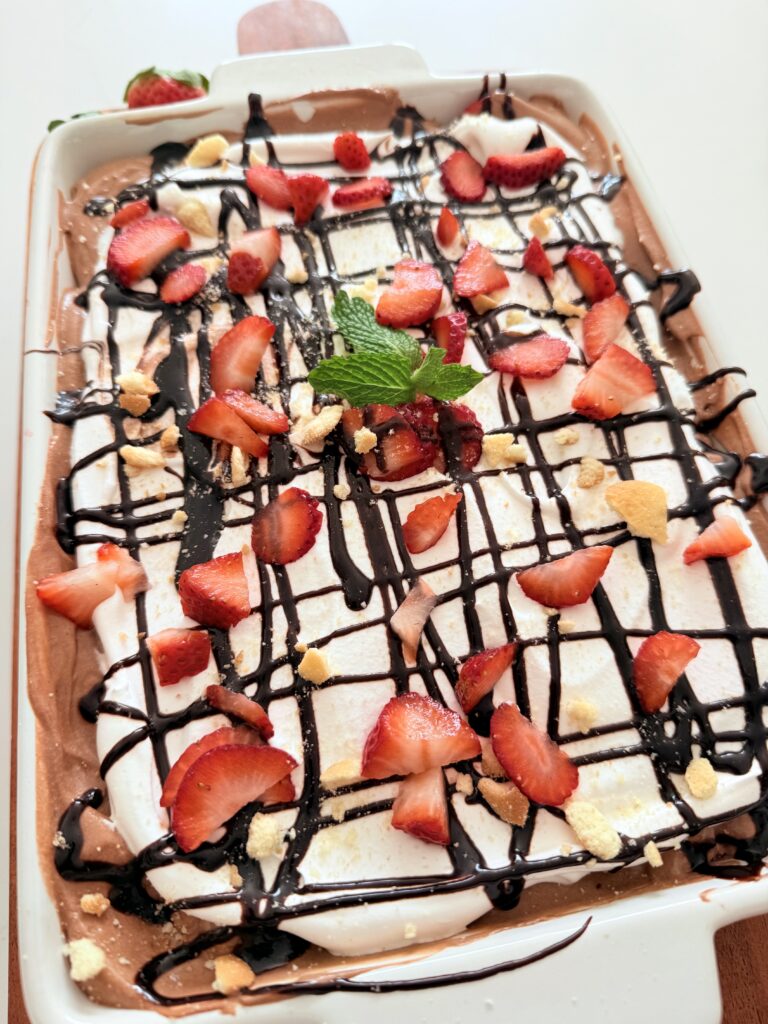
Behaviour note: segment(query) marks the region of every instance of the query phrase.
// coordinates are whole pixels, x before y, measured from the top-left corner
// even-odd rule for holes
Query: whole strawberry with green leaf
[[[172,72],[152,67],[138,73],[129,81],[123,98],[131,109],[178,102],[198,98],[207,94],[209,86],[208,79],[201,74],[185,70]]]

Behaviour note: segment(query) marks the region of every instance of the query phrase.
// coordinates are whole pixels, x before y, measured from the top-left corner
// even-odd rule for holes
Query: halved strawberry
[[[288,183],[291,199],[291,204],[294,210],[294,223],[299,226],[306,224],[311,220],[316,209],[328,191],[328,183],[324,178],[311,174],[302,174],[288,178]]]
[[[443,188],[447,194],[464,202],[477,202],[483,198],[486,186],[481,165],[466,151],[456,151],[441,164],[441,180]]]
[[[245,722],[258,731],[264,740],[269,740],[274,734],[274,728],[265,710],[258,703],[242,693],[236,692],[218,684],[212,684],[207,687],[205,696],[209,705],[225,713],[233,716]]]
[[[443,246],[449,246],[459,237],[460,229],[460,225],[458,220],[454,213],[447,207],[443,207],[439,216],[436,231],[436,237],[438,242]]]
[[[560,147],[551,146],[520,153],[493,155],[488,158],[483,169],[485,180],[512,189],[522,189],[553,176],[566,161],[566,155]]]
[[[387,405],[378,404],[367,406],[363,409],[346,409],[342,418],[342,425],[348,444],[354,446],[354,434],[365,426],[378,434],[379,441],[375,449],[363,455],[359,463],[360,472],[374,479],[384,481],[395,481],[404,479],[422,472],[433,464],[437,451],[437,444],[423,440],[406,419],[405,407],[398,409]]]
[[[434,265],[415,260],[407,259],[395,264],[392,283],[379,298],[375,313],[377,321],[382,324],[398,328],[418,325],[434,316],[440,304],[442,293],[442,279]]]
[[[538,237],[534,236],[530,240],[524,253],[522,262],[525,270],[534,275],[546,280],[551,280],[554,276],[554,271],[550,261]]]
[[[248,168],[245,172],[246,185],[251,192],[268,205],[278,210],[287,211],[291,209],[292,201],[287,177],[282,169],[263,165],[258,165]]]
[[[214,830],[223,824],[245,805],[257,799],[294,769],[297,764],[293,757],[281,750],[267,746],[238,745],[214,747],[198,758],[183,776],[171,812],[172,828],[179,846],[186,853],[200,846]]]
[[[160,297],[163,302],[171,304],[181,303],[187,301],[200,291],[206,282],[206,273],[203,267],[198,264],[188,263],[180,266],[170,272],[163,281],[160,290]]]
[[[237,447],[256,458],[260,458],[266,455],[269,449],[267,443],[255,433],[229,405],[219,397],[212,397],[202,404],[188,420],[187,426],[190,431],[201,434],[219,441],[223,441]]]
[[[455,272],[453,284],[454,292],[457,296],[469,298],[482,294],[486,294],[508,287],[508,280],[506,274],[496,261],[492,253],[477,241],[471,241],[461,258]]]
[[[578,550],[549,562],[519,572],[516,578],[523,592],[531,599],[547,607],[561,608],[581,604],[588,600],[601,578],[613,554],[613,547],[600,545]]]
[[[348,131],[339,135],[334,139],[333,150],[335,159],[345,170],[358,171],[367,169],[371,162],[364,140],[354,132]]]
[[[662,631],[644,639],[634,658],[632,670],[635,687],[641,705],[648,714],[660,710],[678,680],[688,665],[696,656],[700,649],[699,643],[692,638],[679,634]]]
[[[572,400],[572,408],[593,420],[605,420],[619,415],[627,405],[653,392],[655,387],[652,371],[649,366],[629,352],[612,342],[588,371],[577,387]]]
[[[262,741],[257,733],[245,728],[222,727],[206,735],[189,746],[174,763],[169,772],[164,783],[159,805],[166,808],[172,806],[177,794],[179,786],[186,772],[199,757],[216,747],[238,745],[261,745]]]
[[[150,209],[149,199],[143,198],[128,203],[118,209],[110,220],[110,226],[114,228],[122,228],[134,221],[140,219],[148,214]]]
[[[296,561],[310,550],[322,525],[322,513],[319,508],[318,500],[300,488],[290,487],[255,513],[252,528],[252,546],[258,559],[273,564],[286,564]]]
[[[472,656],[462,664],[455,688],[455,693],[463,710],[468,713],[490,692],[514,659],[517,649],[517,643],[512,643],[486,650]]]
[[[248,393],[253,390],[255,378],[266,350],[275,330],[275,325],[265,317],[257,316],[248,316],[241,320],[222,336],[211,353],[210,362],[210,384],[217,396],[232,388]]]
[[[240,253],[246,253],[255,260],[259,260],[263,267],[263,277],[257,287],[266,279],[279,259],[281,251],[281,237],[276,227],[270,227],[246,232],[230,245],[230,264],[233,255]]]
[[[402,528],[403,536],[408,551],[412,553],[420,553],[432,547],[444,534],[462,497],[462,493],[450,493],[445,495],[431,498],[420,503],[410,512]]]
[[[168,628],[148,637],[147,642],[160,686],[176,685],[181,679],[199,674],[207,667],[211,652],[210,638],[207,632],[199,630]]]
[[[446,351],[444,363],[461,363],[467,331],[467,316],[462,312],[457,311],[434,319],[431,326],[431,332],[438,346]]]
[[[596,361],[619,335],[629,315],[629,305],[621,294],[615,293],[592,306],[583,320],[582,327],[583,350],[587,361],[591,363]]]
[[[577,767],[549,736],[535,727],[532,722],[523,716],[516,704],[506,703],[497,707],[491,718],[490,731],[493,751],[508,777],[524,795],[534,802],[547,806],[561,806],[578,786],[579,776]]]
[[[259,799],[264,806],[271,806],[276,804],[289,803],[294,801],[296,797],[296,791],[292,780],[289,775],[285,777],[265,790]]]
[[[431,698],[417,693],[409,692],[393,698],[385,705],[367,738],[363,754],[361,775],[365,778],[383,779],[395,775],[420,773],[430,769],[477,757],[480,753],[480,743],[475,733],[459,715]]]
[[[227,272],[227,287],[232,294],[243,295],[250,295],[255,293],[268,276],[262,260],[244,251],[232,252],[229,258]]]
[[[114,593],[117,585],[117,565],[111,562],[98,561],[66,571],[48,576],[36,584],[36,595],[50,609],[67,618],[81,628],[88,629],[92,627],[92,616],[95,608]]]
[[[251,611],[247,580],[244,571],[242,553],[236,552],[192,566],[181,573],[178,583],[178,591],[184,613],[201,624],[227,630],[249,615]]]
[[[97,558],[100,563],[114,565],[116,570],[116,580],[126,600],[133,600],[137,593],[146,591],[149,586],[146,572],[140,561],[133,558],[127,550],[113,543],[106,543],[101,545],[97,551]]]
[[[435,767],[420,773],[407,776],[400,784],[398,793],[393,803],[391,825],[396,828],[424,841],[446,846],[450,843],[448,809],[444,776],[441,768]]]
[[[360,179],[340,187],[333,193],[332,202],[336,206],[352,210],[368,209],[383,206],[392,193],[392,185],[386,178],[380,177]]]
[[[690,564],[699,560],[717,557],[728,558],[750,547],[752,542],[735,519],[726,515],[721,515],[705,528],[702,532],[692,543],[688,545],[683,553],[684,564]]]
[[[465,472],[470,472],[481,458],[482,450],[483,430],[475,414],[469,407],[457,402],[440,403],[438,414],[438,430],[446,460],[450,466],[459,467]],[[436,461],[437,468],[442,468]]]
[[[390,629],[401,639],[404,658],[407,665],[412,665],[416,663],[418,648],[424,627],[437,602],[437,597],[433,590],[423,579],[419,578],[389,620]]]
[[[231,409],[235,411],[246,424],[254,430],[260,433],[269,435],[283,433],[289,429],[290,421],[284,413],[258,401],[241,389],[231,389],[224,392],[220,397]]]
[[[122,286],[129,287],[143,280],[171,253],[190,244],[190,236],[187,230],[173,217],[156,217],[134,221],[113,237],[107,255],[107,269]]]
[[[550,378],[564,366],[568,358],[569,348],[566,342],[562,339],[546,335],[541,335],[529,341],[518,342],[495,352],[489,358],[489,364],[495,371],[511,374],[524,379],[543,379]]]
[[[566,253],[565,260],[578,286],[589,302],[600,302],[616,292],[616,283],[610,271],[598,254],[594,251],[582,245],[576,245]]]

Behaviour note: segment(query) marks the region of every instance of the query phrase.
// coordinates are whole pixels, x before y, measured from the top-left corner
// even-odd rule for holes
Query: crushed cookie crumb
[[[52,842],[52,844],[55,848],[62,849],[67,849],[69,845],[64,835],[61,831],[57,831],[54,835]]]
[[[377,434],[366,427],[364,427],[354,432],[354,445],[355,451],[359,454],[366,454],[375,448],[378,442]]]
[[[568,634],[572,632],[576,629],[576,623],[572,620],[560,618],[558,621],[558,631],[562,634]]]
[[[373,277],[367,277],[362,283],[353,285],[347,289],[349,295],[353,298],[360,298],[372,305],[375,297],[378,285],[377,279]]]
[[[333,494],[338,500],[343,501],[350,497],[351,491],[349,484],[342,482],[334,485],[333,490]]]
[[[480,793],[499,818],[507,823],[520,826],[524,825],[528,815],[529,807],[529,801],[512,782],[502,782],[489,778],[483,778],[479,780],[478,786]]]
[[[486,462],[492,468],[498,468],[525,463],[527,459],[528,453],[525,446],[517,443],[513,434],[509,433],[484,434],[482,441],[482,451]]]
[[[513,309],[514,310],[509,310],[504,313],[504,326],[507,328],[511,328],[527,321],[527,317],[521,310]]]
[[[248,455],[236,446],[232,446],[230,457],[230,474],[233,487],[239,487],[245,484],[248,479],[248,472],[250,461]]]
[[[162,451],[169,454],[177,451],[180,434],[179,427],[175,424],[171,424],[163,430],[160,439],[160,443]]]
[[[718,784],[717,776],[709,760],[700,757],[692,759],[685,772],[685,780],[693,796],[698,799],[709,799],[715,794]]]
[[[140,416],[150,408],[151,403],[149,397],[142,395],[121,394],[118,399],[118,403],[121,408],[136,417]]]
[[[240,958],[232,954],[226,954],[215,958],[214,963],[215,978],[211,986],[213,990],[225,995],[233,994],[252,985],[256,981],[256,976],[249,966]]]
[[[621,850],[621,841],[618,833],[599,809],[588,801],[571,798],[565,805],[565,817],[583,847],[600,860],[607,861],[615,858]]]
[[[230,863],[229,868],[229,881],[233,888],[238,889],[242,888],[243,884],[243,879],[236,865]]]
[[[568,715],[580,732],[585,733],[592,729],[598,718],[598,709],[595,704],[588,700],[581,698],[576,698],[567,702],[566,709]]]
[[[640,480],[624,480],[609,486],[605,492],[606,501],[614,511],[624,519],[630,532],[634,536],[648,538],[660,544],[666,543],[668,538],[667,527],[668,512],[666,490],[657,484]]]
[[[340,797],[330,799],[327,803],[327,808],[330,815],[333,820],[338,823],[342,823],[345,818],[346,809],[344,800]]]
[[[90,915],[101,917],[111,906],[109,899],[99,892],[83,894],[80,899],[80,908],[83,913]]]
[[[151,468],[159,468],[165,465],[165,461],[162,454],[150,448],[131,445],[124,445],[119,448],[119,453],[121,457],[127,465],[136,469],[141,470]]]
[[[570,446],[579,442],[579,433],[573,426],[565,426],[556,431],[553,436],[556,443],[562,446]]]
[[[361,778],[361,764],[359,759],[348,758],[333,763],[320,774],[320,785],[330,791],[359,782]]]
[[[605,473],[605,468],[602,463],[591,457],[588,456],[581,459],[580,466],[577,478],[577,485],[584,490],[598,485],[604,479]]]
[[[500,299],[493,294],[480,294],[470,299],[475,312],[481,315],[498,307],[500,303]]]
[[[405,925],[403,935],[404,939],[410,941],[416,938],[418,933],[417,927],[415,923],[411,922],[407,922]]]
[[[658,868],[663,866],[663,861],[661,853],[655,842],[649,841],[643,848],[643,854],[652,868]]]
[[[217,133],[202,137],[197,141],[187,155],[185,162],[189,167],[200,168],[210,167],[221,161],[229,148],[229,143],[223,135]]]
[[[175,525],[179,526],[183,526],[187,522],[188,518],[188,514],[182,509],[176,509],[171,517],[171,522]]]
[[[273,815],[261,813],[255,813],[252,818],[249,825],[246,853],[254,860],[273,855],[280,855],[282,848],[282,838],[281,831],[277,822]]]
[[[156,395],[159,391],[158,386],[151,377],[139,371],[135,370],[116,376],[115,381],[123,394],[144,397]]]
[[[286,279],[289,283],[296,284],[304,284],[308,279],[308,274],[306,269],[302,263],[292,265],[286,273]]]
[[[84,982],[95,978],[103,969],[106,965],[106,955],[103,949],[90,939],[86,938],[72,940],[62,948],[64,953],[70,959],[70,977],[77,982]]]
[[[532,215],[528,223],[529,228],[534,235],[541,240],[546,239],[552,231],[552,224],[551,217],[557,214],[557,208],[552,206],[546,206]]]
[[[485,776],[492,778],[506,778],[506,774],[495,754],[492,747],[490,739],[486,737],[480,737],[482,754],[481,761],[481,768]]]
[[[470,796],[473,792],[474,788],[471,775],[464,773],[456,773],[455,787],[456,791],[466,796]]]
[[[564,316],[581,318],[585,317],[588,311],[585,307],[573,303],[558,297],[553,300],[553,307],[554,311]]]
[[[301,446],[309,447],[321,445],[329,434],[333,431],[340,421],[343,414],[343,407],[339,405],[324,406],[317,415],[305,422],[296,425],[296,440]]]
[[[300,676],[310,682],[316,685],[320,685],[328,680],[332,675],[326,659],[322,652],[313,648],[309,648],[304,655],[297,669]]]
[[[214,235],[214,229],[207,209],[201,200],[194,198],[187,198],[176,210],[176,218],[191,232],[208,237]]]

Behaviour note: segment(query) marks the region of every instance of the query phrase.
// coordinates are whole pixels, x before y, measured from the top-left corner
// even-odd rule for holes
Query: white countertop
[[[615,114],[643,160],[647,174],[710,301],[716,343],[732,362],[749,368],[752,385],[768,396],[768,360],[761,298],[749,292],[766,261],[768,207],[763,198],[768,175],[768,132],[764,126],[768,99],[768,64],[763,53],[768,35],[768,4],[763,0],[645,0],[641,3],[612,0],[473,0],[387,0],[386,5],[359,0],[329,0],[353,43],[406,42],[418,48],[433,71],[558,71],[584,79]],[[0,480],[6,480],[6,529],[0,541],[0,648],[6,655],[0,685],[0,781],[7,770],[13,614],[14,556],[12,523],[15,488],[21,319],[28,178],[35,150],[50,119],[119,103],[126,82],[136,71],[151,64],[210,72],[218,62],[236,55],[235,26],[249,5],[241,0],[132,0],[124,5],[111,0],[38,0],[24,4],[3,4],[0,13],[0,94],[3,98],[3,136],[0,148],[0,221],[3,241],[0,265],[7,305],[3,327],[4,379],[9,383],[0,403]],[[4,1018],[8,918],[3,905],[0,920],[0,1020]],[[7,786],[0,787],[0,838],[7,834]],[[7,843],[0,841],[0,885],[5,889]]]

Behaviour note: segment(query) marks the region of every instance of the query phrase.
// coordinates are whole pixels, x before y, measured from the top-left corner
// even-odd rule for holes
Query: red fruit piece
[[[522,715],[517,705],[506,703],[496,708],[491,719],[490,733],[493,751],[507,775],[523,794],[536,803],[548,806],[561,806],[578,786],[578,769],[568,757],[548,735],[538,729]]]
[[[143,198],[128,203],[118,209],[110,220],[110,225],[114,228],[122,228],[134,221],[140,219],[148,214],[150,209],[149,199]]]
[[[447,158],[441,166],[441,182],[446,193],[451,196],[464,202],[477,202],[483,198],[486,186],[481,165],[466,151],[457,151]]]
[[[376,448],[362,456],[359,466],[360,472],[376,480],[389,481],[402,480],[424,471],[433,464],[437,451],[437,445],[421,439],[418,433],[407,421],[404,407],[400,410],[388,405],[377,404],[367,406],[363,409],[352,409],[344,411],[342,425],[348,443],[354,447],[354,433],[364,427],[375,431],[379,438]]]
[[[560,147],[545,147],[521,153],[494,155],[489,157],[483,169],[485,180],[512,189],[526,188],[552,176],[557,172],[566,160],[566,155]]]
[[[363,139],[354,132],[349,131],[341,134],[336,137],[333,144],[333,151],[335,159],[345,170],[358,171],[367,169],[370,165],[371,161]]]
[[[152,67],[135,75],[128,83],[123,97],[129,108],[137,108],[179,102],[198,98],[206,95],[208,90],[208,80],[199,73],[187,71],[171,72]]]
[[[690,544],[686,548],[682,555],[686,565],[704,559],[716,557],[728,558],[750,547],[752,542],[735,519],[726,515],[722,515],[704,529],[700,535]]]
[[[261,260],[245,252],[232,252],[229,259],[227,274],[227,287],[231,293],[241,295],[250,295],[255,293],[268,275]]]
[[[196,675],[207,667],[211,651],[210,639],[207,632],[188,629],[167,628],[147,638],[147,643],[154,663],[159,685],[164,686],[174,685],[184,678]]]
[[[287,179],[294,213],[295,224],[300,226],[309,222],[318,206],[328,191],[328,183],[324,178],[311,174],[302,174]]]
[[[529,242],[523,256],[522,264],[526,271],[545,280],[550,280],[554,278],[554,270],[539,238],[534,236]]]
[[[403,536],[408,551],[412,553],[420,553],[432,547],[444,534],[462,497],[461,493],[452,493],[425,500],[416,506],[409,514],[403,526]]]
[[[572,408],[591,419],[598,420],[608,419],[619,415],[627,405],[653,392],[655,387],[651,369],[638,358],[615,344],[609,344],[601,356],[588,371],[577,387],[572,400]]]
[[[376,320],[381,324],[399,328],[418,325],[434,316],[440,304],[442,293],[442,280],[436,268],[431,264],[409,259],[400,261],[394,268],[393,282],[380,297],[376,309]]]
[[[436,767],[420,773],[410,775],[402,781],[392,807],[392,826],[424,841],[446,846],[450,841],[448,810],[444,778],[442,769]]]
[[[444,452],[449,463],[458,464],[464,472],[469,472],[478,462],[482,454],[483,430],[473,411],[462,403],[441,403],[438,413],[438,429]]]
[[[489,358],[489,364],[495,371],[512,374],[524,379],[549,379],[565,365],[569,354],[569,347],[563,339],[542,335],[530,341],[520,342],[493,353]]]
[[[252,530],[252,546],[258,559],[273,564],[286,564],[296,561],[311,549],[322,524],[322,513],[318,506],[318,500],[300,488],[290,487],[254,514]]]
[[[578,286],[589,302],[600,302],[616,292],[616,283],[610,271],[597,253],[583,245],[576,245],[566,253],[565,260]]]
[[[340,187],[333,194],[332,201],[335,206],[352,210],[359,210],[379,207],[385,205],[385,200],[392,195],[392,184],[384,177],[372,177],[358,180]]]
[[[217,684],[207,686],[206,693],[206,699],[209,705],[222,712],[233,716],[245,722],[253,728],[257,730],[264,740],[269,740],[274,734],[274,728],[265,710],[258,703],[242,693],[235,692]]]
[[[446,351],[444,363],[461,363],[467,331],[467,318],[463,312],[454,312],[434,319],[431,326],[431,332],[438,346]]]
[[[203,625],[227,630],[249,615],[251,610],[247,581],[243,566],[243,555],[239,552],[221,556],[188,568],[181,574],[178,584],[178,591],[184,614]]]
[[[588,362],[593,363],[602,355],[608,346],[616,340],[626,322],[629,312],[629,305],[620,294],[616,293],[592,306],[583,320],[582,327],[583,351]]]
[[[231,388],[249,392],[253,389],[256,376],[264,354],[275,331],[275,325],[265,317],[249,316],[241,320],[221,337],[212,352],[210,360],[210,381],[213,390],[218,396]]]
[[[101,545],[97,551],[97,558],[100,563],[114,565],[116,572],[116,581],[127,601],[133,600],[137,593],[146,591],[149,587],[148,579],[145,570],[140,561],[132,557],[128,551],[113,543],[106,543]]]
[[[292,202],[288,179],[283,170],[265,165],[258,165],[246,169],[245,174],[246,185],[251,192],[268,205],[278,210],[287,211],[291,209]]]
[[[522,571],[517,574],[517,580],[521,588],[529,598],[545,606],[557,608],[568,607],[584,603],[591,595],[601,578],[613,554],[613,547],[601,545],[578,550],[549,562]]]
[[[237,447],[256,458],[261,458],[268,453],[268,444],[254,432],[232,408],[222,398],[214,397],[204,402],[188,420],[187,427],[191,431]]]
[[[460,225],[458,220],[454,213],[447,207],[443,207],[439,216],[436,231],[436,237],[438,242],[443,246],[448,246],[452,244],[460,234]]]
[[[268,788],[260,797],[260,802],[265,806],[293,802],[296,797],[295,787],[289,775]]]
[[[186,853],[196,849],[220,826],[247,804],[257,799],[294,769],[297,764],[293,757],[281,750],[267,746],[232,745],[215,747],[198,758],[187,771],[182,779],[172,808],[171,823],[179,847]]]
[[[129,287],[146,278],[164,258],[176,250],[188,246],[190,242],[189,232],[173,217],[155,217],[135,221],[116,234],[110,244],[107,256],[107,269],[122,286]]]
[[[92,627],[92,616],[95,608],[114,593],[117,585],[117,566],[110,562],[99,561],[46,577],[35,585],[37,596],[48,608],[67,618],[81,628],[88,629]]]
[[[425,624],[437,602],[437,597],[433,590],[423,579],[419,578],[392,616],[389,622],[390,629],[401,639],[404,658],[407,665],[412,665],[416,663],[418,647]]]
[[[506,274],[496,261],[492,253],[477,241],[471,241],[462,257],[455,271],[453,284],[454,292],[457,296],[469,298],[482,294],[486,294],[508,287],[508,280]]]
[[[247,254],[252,259],[248,262],[237,259],[235,264],[241,263],[243,268],[247,266],[254,268],[257,260],[262,265],[257,277],[254,291],[266,280],[279,258],[281,250],[281,239],[277,228],[271,227],[246,232],[230,245],[230,270],[233,258],[240,254]],[[244,295],[248,292],[239,292]],[[230,283],[230,290],[233,290]],[[250,271],[255,274],[255,270]]]
[[[663,705],[679,678],[699,652],[701,646],[693,639],[683,635],[662,631],[645,639],[636,653],[633,663],[633,679],[641,706],[648,713],[657,712]]]
[[[245,745],[261,745],[261,741],[257,734],[248,729],[242,728],[223,727],[208,734],[190,745],[180,756],[171,768],[164,783],[159,806],[166,807],[172,806],[177,794],[179,786],[186,772],[197,759],[210,750],[220,746]]]
[[[471,657],[462,664],[455,688],[455,693],[464,712],[468,713],[490,692],[514,659],[518,647],[514,642],[500,647],[486,650]]]
[[[480,752],[480,743],[475,733],[458,714],[429,697],[410,692],[393,698],[384,706],[377,721],[367,738],[362,758],[362,776],[366,778],[383,779],[391,776],[412,774],[477,757]]]
[[[160,288],[160,297],[163,302],[171,304],[180,303],[187,301],[199,292],[206,283],[206,273],[201,265],[189,263],[178,267],[170,272],[164,280]]]
[[[224,392],[220,397],[247,425],[257,432],[270,435],[286,432],[290,426],[290,421],[284,413],[258,401],[242,390],[232,389]]]

